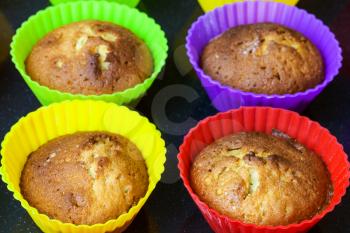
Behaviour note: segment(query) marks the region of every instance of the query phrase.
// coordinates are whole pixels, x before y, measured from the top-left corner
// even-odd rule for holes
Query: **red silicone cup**
[[[350,166],[342,146],[330,132],[319,124],[292,111],[281,109],[265,107],[244,107],[239,109],[221,113],[203,120],[186,135],[182,144],[178,155],[180,175],[186,188],[194,201],[213,230],[218,233],[283,233],[306,232],[326,215],[334,209],[336,205],[341,202],[341,198],[345,195],[347,187],[349,186]],[[217,139],[233,133],[245,131],[246,132],[254,131],[263,132],[270,134],[273,128],[281,131],[296,139],[301,143],[321,156],[327,167],[331,175],[331,179],[334,189],[334,193],[329,205],[320,213],[311,219],[308,219],[296,224],[292,224],[284,226],[260,226],[252,224],[247,224],[219,214],[216,210],[212,209],[195,194],[190,185],[190,168],[194,158],[204,147],[210,144]]]

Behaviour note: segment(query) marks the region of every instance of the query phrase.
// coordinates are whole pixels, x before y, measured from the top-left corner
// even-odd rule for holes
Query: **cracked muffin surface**
[[[298,32],[277,24],[267,23],[243,25],[232,28],[210,41],[203,51],[201,58],[201,65],[205,73],[215,80],[225,85],[245,91],[262,94],[290,94],[305,91],[321,83],[324,79],[324,67],[322,58],[317,48],[306,38]]]
[[[69,24],[61,27],[49,33],[35,45],[26,60],[26,70],[31,79],[43,85],[53,89],[74,94],[96,95],[105,94],[109,94],[122,91],[135,86],[151,76],[153,69],[153,59],[150,51],[146,44],[134,34],[126,28],[107,22],[92,20],[88,20]]]
[[[328,170],[320,157],[283,133],[275,131],[273,136],[261,133],[238,133],[227,136],[216,141],[203,149],[194,160],[191,169],[191,186],[200,199],[222,214],[236,220],[259,225],[287,225],[311,218],[325,208],[332,194],[332,188]]]
[[[29,204],[50,217],[67,223],[82,224],[92,224],[103,223],[111,219],[115,219],[122,214],[127,212],[133,206],[145,195],[148,187],[148,175],[145,162],[138,148],[130,141],[122,136],[105,132],[82,132],[68,135],[54,139],[43,145],[29,156],[22,172],[20,185],[22,194]]]

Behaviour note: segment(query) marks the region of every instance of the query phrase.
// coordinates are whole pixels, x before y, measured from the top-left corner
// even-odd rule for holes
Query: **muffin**
[[[205,73],[215,80],[230,87],[244,91],[262,94],[291,94],[305,91],[318,85],[324,80],[324,67],[322,58],[317,48],[306,38],[300,33],[280,25],[269,23],[260,23],[256,24],[243,25],[231,28],[209,42],[207,46],[205,47],[201,56],[201,65]]]
[[[103,223],[111,219],[115,219],[122,214],[127,212],[132,207],[145,195],[148,187],[148,175],[146,165],[141,153],[135,145],[123,136],[104,132],[80,132],[74,134],[62,136],[52,140],[42,146],[37,150],[31,153],[22,171],[20,183],[21,193],[31,206],[37,208],[39,212],[66,223],[93,225],[91,224]]]
[[[153,59],[150,50],[143,41],[127,29],[112,23],[93,20],[87,20],[69,24],[61,27],[49,33],[35,45],[27,58],[25,63],[27,72],[31,79],[46,87],[60,91],[75,94],[94,95],[109,94],[122,91],[135,86],[151,76],[153,69]]]
[[[254,132],[243,132],[234,134],[221,138],[204,148],[194,160],[190,173],[191,186],[200,199],[222,214],[245,223],[274,226],[298,223],[305,219],[309,219],[324,209],[328,203],[332,194],[332,187],[328,170],[320,157],[283,133],[274,130],[273,135]]]

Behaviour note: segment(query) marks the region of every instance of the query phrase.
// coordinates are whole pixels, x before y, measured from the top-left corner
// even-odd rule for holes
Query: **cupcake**
[[[157,77],[165,63],[168,48],[165,36],[159,25],[145,14],[135,9],[114,2],[102,1],[76,1],[49,7],[40,11],[25,21],[17,31],[11,44],[11,56],[16,67],[34,94],[43,105],[66,100],[81,99],[90,99],[131,105],[136,102],[145,94]]]
[[[213,79],[223,84],[243,91],[264,94],[291,94],[305,91],[316,86],[324,80],[324,70],[322,58],[318,50],[309,40],[299,33],[295,31],[277,24],[265,23],[259,23],[257,24],[241,25],[229,29],[208,43],[201,56],[201,66],[205,73]]]
[[[31,79],[51,89],[74,94],[95,95],[117,93],[133,87],[145,81],[153,73],[153,61],[152,56],[146,44],[128,29],[111,23],[93,20],[88,21],[82,21],[66,25],[55,30],[49,33],[35,45],[26,60],[26,70]]]
[[[22,195],[29,203],[40,212],[66,223],[81,224],[89,225],[106,222],[128,212],[146,193],[148,185],[148,176],[145,162],[139,149],[129,140],[123,136],[106,132],[80,132],[72,134],[61,136],[46,143],[30,154],[22,172],[20,184]]]
[[[340,67],[342,58],[339,44],[334,35],[326,25],[312,15],[301,9],[283,4],[269,1],[246,1],[237,3],[225,5],[205,14],[192,24],[186,39],[186,48],[189,59],[212,103],[220,111],[225,111],[243,106],[268,106],[288,109],[298,111],[303,111],[337,75]]]
[[[86,233],[122,232],[129,226],[149,197],[159,181],[164,170],[165,156],[165,143],[156,127],[145,118],[125,107],[100,101],[87,101],[76,100],[52,104],[46,107],[42,107],[22,118],[13,126],[2,143],[0,173],[7,187],[43,232]]]
[[[275,131],[274,135],[255,132],[244,132],[232,134],[219,139],[204,148],[196,157],[191,168],[191,187],[201,200],[220,213],[234,219],[247,223],[275,226],[296,223],[311,218],[322,211],[329,203],[332,193],[331,183],[329,173],[320,157],[286,135]]]
[[[332,211],[344,195],[349,184],[350,172],[350,166],[343,148],[331,134],[317,123],[288,110],[265,107],[242,107],[242,108],[218,114],[203,120],[186,135],[183,143],[180,147],[178,156],[180,175],[187,190],[214,232],[227,233],[299,233],[307,232],[328,213]]]

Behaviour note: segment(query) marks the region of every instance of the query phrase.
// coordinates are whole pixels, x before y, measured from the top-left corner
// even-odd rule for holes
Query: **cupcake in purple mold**
[[[202,16],[193,24],[188,33],[186,46],[189,59],[214,106],[220,111],[224,111],[242,106],[269,106],[301,111],[331,82],[338,73],[342,60],[341,49],[333,33],[319,20],[315,16],[295,7],[273,2],[248,1],[223,6]]]

